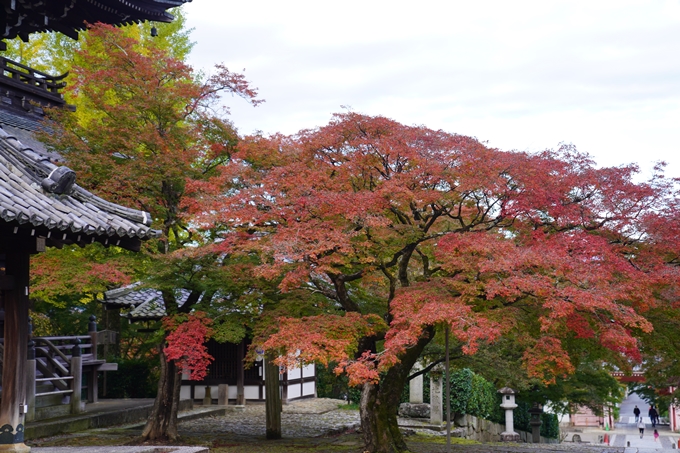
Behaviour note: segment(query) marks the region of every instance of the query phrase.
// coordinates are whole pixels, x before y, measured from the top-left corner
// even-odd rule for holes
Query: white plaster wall
[[[288,372],[288,379],[290,380],[295,379],[299,379],[301,376],[301,371],[299,367],[295,367],[297,368],[289,369]]]
[[[244,389],[244,395],[246,399],[246,400],[251,399],[259,399],[259,387],[255,386],[245,386]]]
[[[190,387],[188,386],[183,386],[181,387],[180,396],[180,400],[187,400],[191,399],[190,394]]]
[[[311,377],[315,376],[315,367],[312,363],[312,365],[308,365],[303,368],[303,377]]]
[[[315,395],[315,383],[313,382],[306,382],[304,383],[303,384],[303,396],[306,396]]]
[[[300,391],[300,387],[299,383],[294,385],[289,385],[288,388],[288,399],[292,399],[301,397]]]

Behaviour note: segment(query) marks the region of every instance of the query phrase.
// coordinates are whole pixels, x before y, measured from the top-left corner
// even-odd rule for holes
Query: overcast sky
[[[386,116],[405,124],[415,124],[472,136],[503,150],[537,151],[568,142],[591,154],[598,164],[608,166],[636,162],[647,172],[655,161],[668,161],[667,176],[680,175],[680,0],[656,1],[555,0],[529,1],[399,1],[366,0],[320,1],[257,1],[196,0],[184,6],[196,45],[189,62],[195,67],[209,72],[214,63],[224,62],[233,71],[243,71],[267,102],[254,109],[238,98],[226,98],[235,124],[243,135],[256,131],[292,133],[326,124],[333,113],[343,111],[343,105],[358,113]]]

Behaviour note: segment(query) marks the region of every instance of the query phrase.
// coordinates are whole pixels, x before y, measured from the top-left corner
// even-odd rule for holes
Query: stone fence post
[[[409,403],[423,403],[423,374],[413,378],[409,382]],[[422,368],[419,362],[416,362],[411,371],[413,373],[420,371]]]
[[[435,367],[430,373],[430,423],[442,425],[444,419],[443,414],[443,374],[440,367]]]

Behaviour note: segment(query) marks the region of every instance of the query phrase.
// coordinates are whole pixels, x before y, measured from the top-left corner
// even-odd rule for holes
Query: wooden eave
[[[76,39],[80,30],[84,29],[86,23],[93,23],[100,22],[118,26],[145,21],[170,22],[174,17],[165,10],[182,5],[189,0],[31,0],[0,0],[4,14],[0,17],[2,34],[1,39],[10,39],[19,36],[26,41],[31,33],[40,32],[57,31]]]
[[[0,128],[0,235],[8,245],[19,238],[31,242],[43,237],[45,245],[60,247],[67,244],[77,244],[83,246],[90,243],[97,242],[107,245],[114,245],[135,251],[140,249],[141,241],[160,236],[160,232],[150,228],[152,219],[148,213],[124,207],[98,197],[75,184],[64,193],[52,193],[44,187],[43,183],[58,167],[46,157],[25,146],[4,130]]]

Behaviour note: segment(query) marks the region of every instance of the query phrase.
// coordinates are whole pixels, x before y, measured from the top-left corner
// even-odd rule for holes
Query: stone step
[[[43,420],[66,416],[70,414],[71,408],[70,404],[68,405],[57,405],[38,407],[35,408],[35,420]]]
[[[25,424],[25,439],[32,439],[50,436],[62,433],[68,433],[82,431],[93,428],[102,428],[115,425],[143,424],[150,414],[154,404],[150,403],[145,405],[118,410],[88,414],[86,409],[84,413],[73,415],[65,414],[49,419],[41,419]],[[193,405],[190,400],[181,400],[179,408],[181,417],[185,413],[191,416]],[[217,414],[220,412],[205,412],[198,416],[207,416]],[[214,406],[215,410],[219,410],[220,406]],[[63,406],[69,409],[71,406]]]

